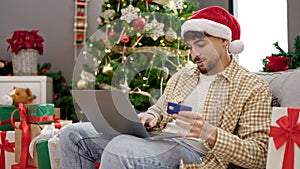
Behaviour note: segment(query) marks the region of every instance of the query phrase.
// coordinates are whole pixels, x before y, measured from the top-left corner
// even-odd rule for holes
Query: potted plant
[[[11,50],[12,54],[12,59],[13,71],[14,75],[37,75],[38,54],[43,55],[43,44],[44,40],[43,37],[38,34],[38,30],[33,30],[29,31],[25,30],[18,30],[13,32],[13,34],[11,38],[7,39],[7,43],[9,44],[7,50]]]

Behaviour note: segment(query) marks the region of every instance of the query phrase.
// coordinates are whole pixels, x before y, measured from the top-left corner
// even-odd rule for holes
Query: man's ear
[[[223,39],[223,45],[226,46],[230,43],[229,42],[227,39]]]

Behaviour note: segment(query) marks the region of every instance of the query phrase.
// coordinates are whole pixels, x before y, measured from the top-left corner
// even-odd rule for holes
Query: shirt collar
[[[230,82],[233,81],[234,78],[238,67],[238,63],[236,59],[233,55],[230,55],[231,59],[231,62],[230,63],[225,70],[218,74],[222,76]]]

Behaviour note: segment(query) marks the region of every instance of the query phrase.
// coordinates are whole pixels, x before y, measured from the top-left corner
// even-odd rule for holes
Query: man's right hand
[[[146,112],[142,112],[144,113],[139,113],[138,116],[140,119],[143,125],[149,127],[154,127],[156,125],[157,121],[157,120],[154,115],[150,114]]]

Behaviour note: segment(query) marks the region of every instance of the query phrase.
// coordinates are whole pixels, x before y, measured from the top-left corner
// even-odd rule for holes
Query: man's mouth
[[[202,66],[203,65],[205,60],[207,59],[203,58],[197,58],[199,57],[195,58],[195,62],[198,66]]]

